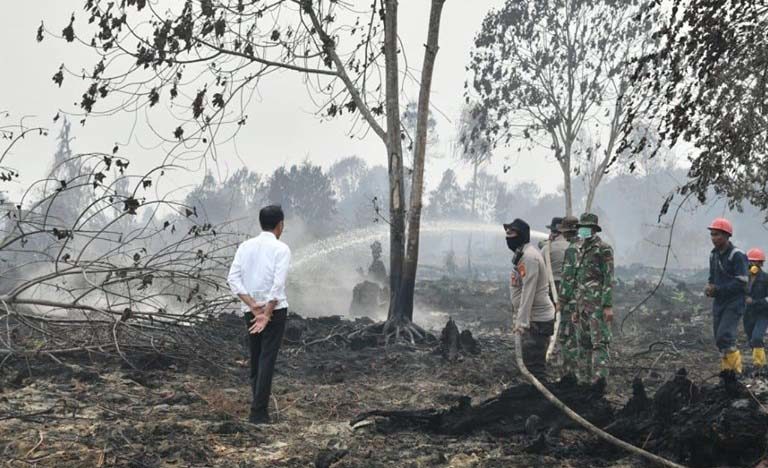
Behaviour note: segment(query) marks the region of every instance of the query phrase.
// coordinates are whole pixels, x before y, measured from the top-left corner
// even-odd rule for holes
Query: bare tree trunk
[[[390,213],[390,302],[389,319],[397,314],[396,307],[401,283],[405,251],[404,175],[402,149],[400,136],[401,130],[399,95],[398,30],[397,20],[398,16],[398,0],[386,0],[384,49],[385,49],[386,110],[387,118],[386,143],[388,158]]]
[[[473,177],[473,183],[471,203],[471,213],[473,217],[476,217],[476,203],[477,185],[479,162],[475,160],[474,164]]]
[[[593,175],[595,176],[589,178],[589,183],[588,192],[585,207],[585,212],[591,212],[595,197],[596,192],[599,185],[603,177],[602,173]]]
[[[565,206],[566,216],[573,216],[572,186],[570,157],[571,153],[570,148],[566,148],[563,162],[561,163],[564,179],[564,190]]]
[[[618,98],[614,110],[614,114],[612,118],[611,127],[608,143],[605,150],[603,158],[597,166],[594,173],[589,175],[589,184],[585,211],[590,212],[595,199],[597,189],[602,181],[609,166],[611,164],[613,151],[621,131],[623,112],[623,106],[622,99]],[[620,84],[620,91],[622,96],[626,89],[626,84]]]
[[[471,200],[471,213],[474,222],[477,218],[476,207],[477,185],[478,171],[480,163],[477,158],[473,163],[474,166],[473,171],[473,182]],[[468,241],[467,252],[467,266],[468,272],[471,277],[472,274],[472,263],[471,259],[472,255],[471,251],[472,243],[472,232],[470,232]]]
[[[402,281],[398,297],[399,316],[412,321],[415,284],[419,251],[420,229],[427,136],[428,126],[429,106],[433,72],[437,53],[439,48],[438,44],[441,14],[445,0],[432,0],[429,20],[428,35],[422,71],[421,82],[417,111],[416,141],[414,151],[414,167],[411,191],[410,206],[408,228],[407,253],[404,265]]]
[[[473,270],[471,256],[472,258],[472,243],[473,239],[472,232],[470,232],[469,235],[467,249],[467,269],[471,279]]]

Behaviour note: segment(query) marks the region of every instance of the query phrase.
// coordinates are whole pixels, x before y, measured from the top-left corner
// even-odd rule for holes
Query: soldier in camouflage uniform
[[[561,281],[558,291],[558,308],[561,315],[558,339],[564,374],[577,374],[579,359],[579,342],[577,338],[576,325],[571,319],[575,312],[575,277],[578,259],[578,250],[580,246],[580,241],[577,235],[579,219],[573,216],[568,216],[561,222],[559,230],[569,243],[564,255],[563,269],[561,275]]]
[[[582,378],[608,378],[609,348],[611,337],[611,323],[613,319],[612,300],[612,288],[614,268],[613,249],[596,234],[601,230],[596,214],[583,213],[579,221],[579,236],[582,242],[578,250],[577,267],[575,271],[574,289],[575,313],[571,318],[575,322],[581,351],[579,356]]]

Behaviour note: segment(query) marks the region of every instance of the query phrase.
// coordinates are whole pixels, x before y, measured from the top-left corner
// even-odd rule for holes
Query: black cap
[[[574,216],[566,216],[560,223],[558,231],[561,233],[572,233],[577,231],[578,227],[579,219]]]
[[[521,238],[525,239],[526,243],[530,241],[530,227],[528,223],[521,219],[517,218],[510,223],[503,224],[504,230],[513,230],[519,233]]]
[[[560,217],[553,217],[549,226],[544,226],[551,231],[558,231],[558,229],[564,218]]]

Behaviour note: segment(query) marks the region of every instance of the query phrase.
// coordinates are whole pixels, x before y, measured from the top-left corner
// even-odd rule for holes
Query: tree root
[[[408,342],[413,345],[426,341],[426,339],[428,332],[412,322],[407,320],[399,319],[401,320],[389,320],[384,323],[383,332],[385,339],[385,346],[387,345],[396,343],[407,336]]]
[[[425,343],[433,343],[438,340],[433,335],[414,323],[406,319],[397,318],[366,326],[351,333],[347,337],[353,347],[358,343],[365,344],[363,343],[372,344],[374,340],[377,344],[382,344],[388,346],[400,343],[404,343],[413,345]]]

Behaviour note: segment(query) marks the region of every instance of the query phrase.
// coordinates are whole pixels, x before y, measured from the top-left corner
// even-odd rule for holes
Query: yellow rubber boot
[[[766,366],[766,356],[764,348],[760,347],[761,348],[752,348],[752,360],[754,368],[760,369]]]
[[[721,367],[724,370],[733,370],[736,374],[740,374],[742,371],[742,360],[740,352],[737,350],[725,354]]]

